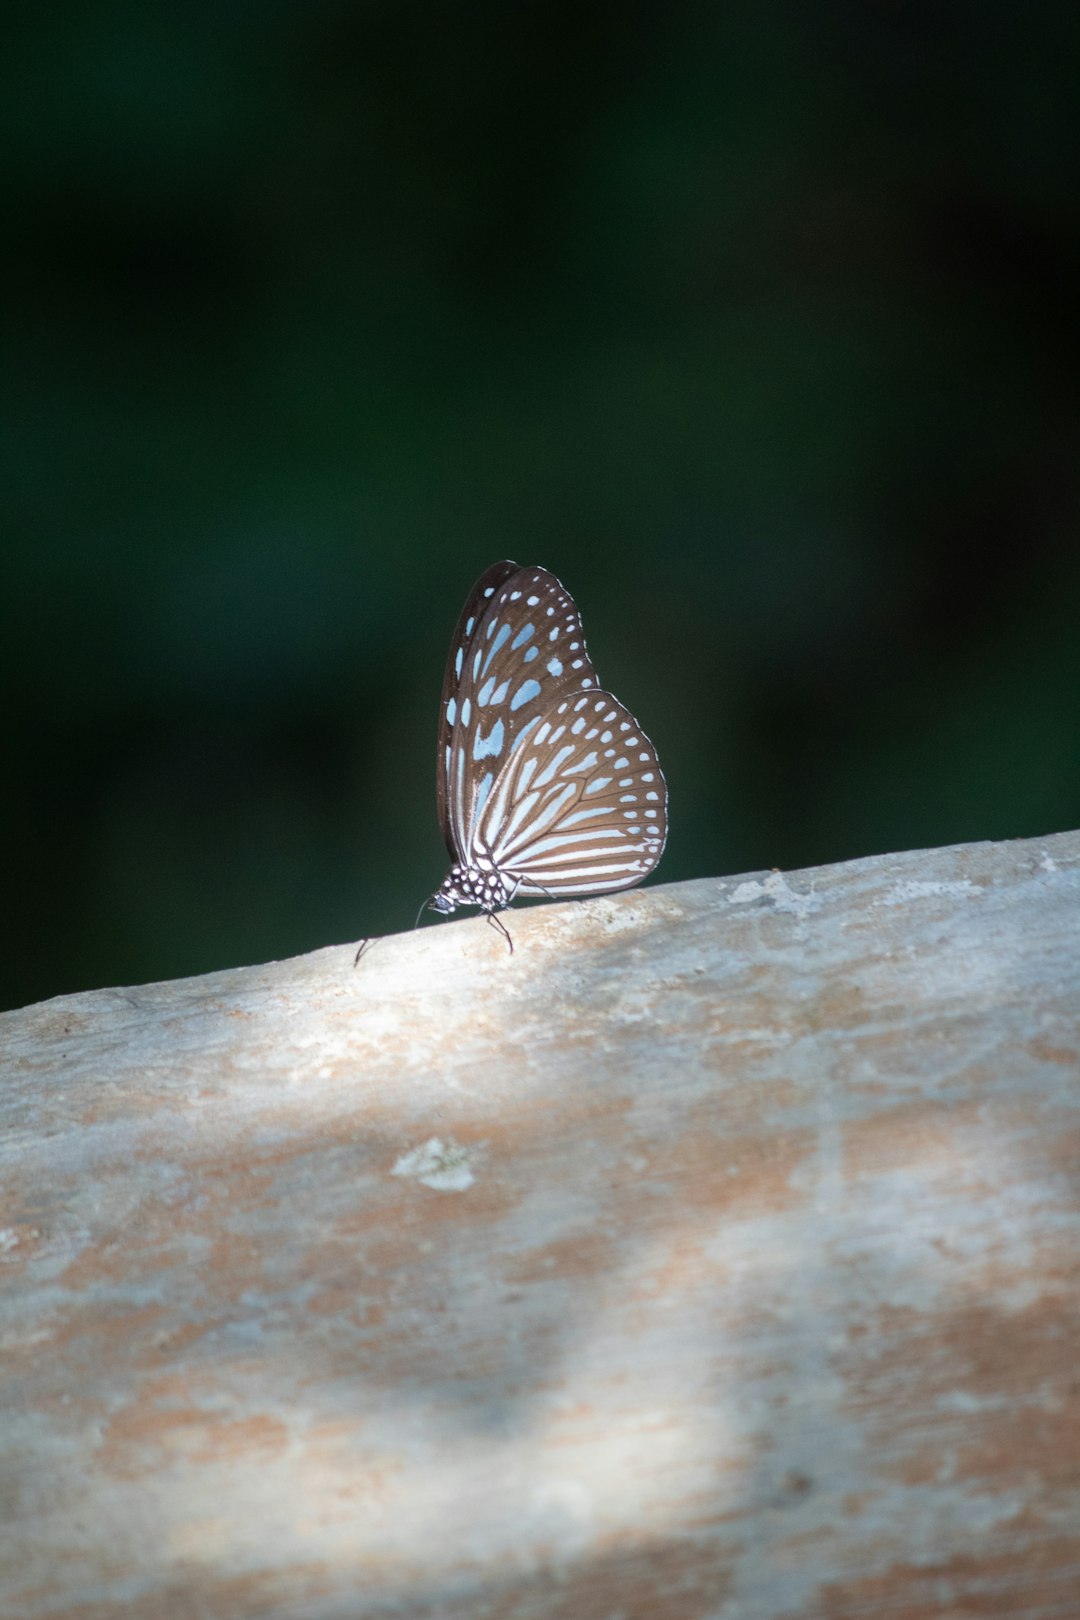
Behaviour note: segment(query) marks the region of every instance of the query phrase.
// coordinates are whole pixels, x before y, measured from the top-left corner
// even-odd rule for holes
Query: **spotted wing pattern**
[[[465,655],[474,642],[476,629],[498,587],[511,575],[519,571],[516,563],[505,559],[489,567],[475,583],[464,605],[455,628],[445,669],[439,715],[439,729],[436,764],[438,813],[440,826],[450,855],[456,860],[458,852],[449,818],[449,783],[454,735],[462,703],[466,664]],[[464,735],[459,731],[458,746],[464,747]]]
[[[628,711],[609,692],[597,689],[556,701],[531,733],[522,737],[497,780],[480,816],[473,852],[477,858],[489,857],[495,869],[511,877],[521,895],[590,893],[629,886],[645,877],[659,861],[666,837],[666,788],[654,749]]]
[[[467,862],[477,820],[498,775],[526,733],[538,726],[542,715],[562,697],[599,685],[585,648],[578,610],[560,582],[548,571],[504,561],[491,566],[473,587],[455,632],[444,678],[437,763],[440,822],[451,858]]]
[[[587,653],[577,608],[559,581],[546,570],[502,561],[490,567],[472,588],[455,630],[443,685],[438,748],[438,802],[443,835],[455,866],[432,902],[439,911],[467,902],[494,909],[496,893],[531,895],[580,894],[627,887],[639,881],[658,864],[666,837],[667,793],[654,748],[621,702],[600,687]]]

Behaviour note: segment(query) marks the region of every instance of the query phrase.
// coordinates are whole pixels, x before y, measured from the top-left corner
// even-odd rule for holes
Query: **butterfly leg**
[[[361,957],[364,953],[370,943],[370,936],[364,938],[359,945],[354,958],[354,969],[357,965]]]
[[[508,930],[505,925],[495,913],[487,911],[486,915],[488,923],[496,928],[505,938],[509,948],[510,954],[513,954],[513,942]]]

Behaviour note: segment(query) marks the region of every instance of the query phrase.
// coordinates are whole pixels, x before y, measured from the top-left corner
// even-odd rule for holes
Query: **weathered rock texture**
[[[399,1615],[448,1620],[771,1620],[775,1617],[1055,1620],[1080,1614],[1080,833],[874,859],[811,872],[698,882],[514,915],[515,954],[479,919],[375,942],[354,970],[353,947],[183,982],[71,996],[0,1018],[3,1554],[0,1613],[24,1620],[348,1620]]]

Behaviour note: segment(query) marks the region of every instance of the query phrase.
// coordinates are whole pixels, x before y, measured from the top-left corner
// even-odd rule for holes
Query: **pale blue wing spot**
[[[522,812],[526,810],[526,803],[518,806],[508,826],[502,833],[499,844],[499,858],[506,860],[512,856],[515,844],[535,839],[538,833],[556,821],[564,808],[574,799],[576,792],[574,784],[568,783],[557,787],[542,798],[537,794],[529,795],[534,801],[540,803],[535,815],[530,808],[523,817]]]
[[[478,731],[473,744],[473,758],[476,762],[486,756],[496,757],[501,753],[504,742],[504,726],[502,720],[497,720],[486,740]]]
[[[546,785],[552,781],[562,765],[565,759],[572,755],[574,751],[573,745],[567,745],[558,751],[543,771],[536,777],[534,786],[538,788]]]
[[[456,654],[455,661],[455,670],[456,676],[460,679],[462,673],[463,661],[463,648],[459,647]]]
[[[455,804],[455,826],[459,836],[459,849],[464,847],[465,824],[464,819],[464,795],[465,781],[464,748],[458,748],[455,766],[451,773],[451,779],[455,788],[454,800]]]
[[[448,701],[446,709],[446,714],[447,722],[452,726],[456,720],[457,708],[456,698],[451,697]]]
[[[494,688],[494,677],[489,677],[480,688],[477,694],[477,704],[481,707],[486,706],[490,700],[492,692]]]
[[[496,688],[491,697],[490,701],[492,705],[501,705],[505,703],[509,685],[509,680],[505,680]]]
[[[599,792],[611,784],[612,777],[596,777],[585,786],[584,793],[587,795]]]
[[[561,675],[563,671],[563,663],[558,659],[553,657],[548,661],[547,668],[551,675],[557,677]]]
[[[594,769],[597,763],[598,756],[595,751],[591,751],[576,765],[568,767],[566,774],[577,774],[583,771],[588,771]]]
[[[470,724],[472,707],[471,700],[466,697],[463,701],[461,711],[461,724],[466,727]]]
[[[534,636],[534,627],[531,623],[527,623],[521,629],[511,643],[512,650],[515,650],[522,646]]]
[[[505,851],[507,845],[511,844],[515,834],[523,822],[527,821],[540,800],[541,796],[537,791],[522,795],[512,814],[509,822],[500,831],[501,848]]]
[[[525,654],[524,659],[525,662],[530,662],[538,656],[540,649],[534,646],[528,649]]]
[[[607,816],[609,812],[607,806],[600,806],[577,810],[563,820],[561,824],[563,828],[572,826],[597,816]]]
[[[509,638],[511,633],[511,626],[504,624],[500,628],[487,652],[483,667],[485,675],[493,659]]]
[[[525,745],[532,746],[534,739],[533,735],[539,723],[539,716],[535,716],[526,722],[513,740],[512,753],[526,752]]]
[[[587,858],[593,861],[616,855],[620,866],[626,866],[626,832],[633,830],[620,827],[600,827],[571,834],[559,831],[527,844],[527,859],[532,866],[540,855],[571,849],[571,854],[556,854],[552,864],[554,869],[564,865],[565,860]],[[585,852],[580,846],[601,839],[608,847]],[[518,839],[519,844],[535,838],[536,827],[530,827],[524,839]],[[601,872],[603,867],[591,866],[582,870],[582,875]]]
[[[471,634],[475,624],[475,617],[470,617],[466,623],[465,634],[468,638]]]
[[[477,790],[474,815],[478,817],[488,798],[494,779],[493,773],[488,771],[481,781]]]
[[[514,695],[510,704],[511,711],[515,711],[528,702],[540,695],[541,689],[540,683],[532,678],[523,682]]]

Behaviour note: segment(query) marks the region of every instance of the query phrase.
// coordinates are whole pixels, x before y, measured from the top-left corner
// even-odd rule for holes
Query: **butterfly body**
[[[475,905],[488,912],[505,908],[515,895],[518,885],[515,883],[508,887],[506,878],[491,866],[484,868],[479,866],[467,867],[455,863],[427,905],[432,909],[447,915],[459,906]]]
[[[653,747],[625,707],[599,684],[587,653],[576,606],[559,581],[546,570],[503,561],[490,567],[474,586],[461,613],[448,657],[441,701],[437,769],[438,808],[443,834],[453,865],[428,905],[445,915],[460,905],[475,905],[490,916],[519,895],[557,897],[625,888],[643,879],[658,863],[666,837],[667,790]]]

